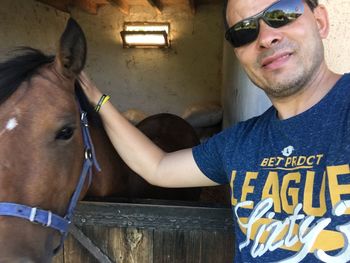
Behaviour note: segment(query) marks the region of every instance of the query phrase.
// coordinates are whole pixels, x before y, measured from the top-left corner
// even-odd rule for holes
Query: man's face
[[[281,98],[289,96],[296,93],[308,84],[317,71],[324,60],[322,39],[323,35],[320,35],[318,24],[313,13],[308,6],[304,2],[304,13],[294,21],[286,25],[279,28],[273,28],[269,26],[262,20],[259,21],[260,29],[259,34],[256,40],[248,44],[234,49],[237,57],[250,78],[255,84],[261,88],[272,98]],[[229,0],[226,17],[229,27],[244,19],[256,14],[262,11],[277,0]]]

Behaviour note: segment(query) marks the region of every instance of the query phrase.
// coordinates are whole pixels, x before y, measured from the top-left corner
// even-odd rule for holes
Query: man
[[[194,148],[171,153],[164,153],[124,119],[109,102],[102,105],[100,113],[107,131],[116,149],[131,168],[152,184],[166,187],[209,186],[219,184],[230,184],[235,224],[236,241],[235,262],[346,262],[350,261],[350,154],[350,75],[340,76],[329,70],[325,62],[322,40],[328,36],[329,24],[326,9],[316,1],[290,0],[228,0],[226,15],[228,29],[225,37],[233,46],[233,50],[251,80],[268,94],[273,106],[260,116],[238,124],[211,138],[205,143]],[[93,104],[101,104],[106,100],[99,100],[101,93],[84,74],[80,78],[84,90]]]

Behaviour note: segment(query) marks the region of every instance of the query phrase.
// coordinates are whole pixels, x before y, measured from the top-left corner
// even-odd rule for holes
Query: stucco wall
[[[195,15],[175,8],[166,8],[160,16],[154,10],[136,6],[131,9],[128,16],[121,13],[116,7],[110,6],[102,7],[96,16],[87,14],[76,9],[72,9],[72,16],[79,22],[86,34],[88,46],[87,71],[100,88],[105,92],[111,94],[113,103],[122,111],[132,108],[137,108],[148,114],[163,112],[170,112],[181,115],[187,107],[198,102],[213,101],[220,101],[220,95],[222,79],[222,29],[221,5],[200,5]],[[21,45],[26,45],[52,52],[55,50],[56,43],[64,27],[68,14],[56,10],[33,0],[2,0],[0,7],[0,45],[1,57],[6,49]],[[120,33],[124,21],[165,21],[171,23],[171,32],[172,48],[164,50],[156,49],[122,49]]]
[[[266,110],[271,104],[269,100],[265,94],[251,83],[239,65],[233,54],[232,48],[226,43],[224,44],[223,75],[223,82],[222,99],[224,110],[224,126],[228,126],[239,121],[258,115]],[[330,23],[330,33],[328,38],[324,40],[326,61],[330,68],[337,73],[341,73],[350,72],[350,50],[349,46],[350,42],[350,0],[321,0],[320,3],[324,4],[328,10]]]
[[[225,108],[225,123],[229,124],[259,114],[269,106],[268,100],[264,94],[251,84],[235,60],[231,46],[223,44],[221,5],[202,5],[195,16],[180,10],[167,8],[162,15],[141,7],[134,7],[129,16],[124,15],[116,8],[112,6],[101,8],[97,17],[73,9],[72,13],[86,32],[88,47],[87,71],[104,92],[112,94],[112,100],[122,111],[132,108],[137,108],[149,114],[160,112],[172,112],[180,115],[191,104],[206,101],[220,101],[220,92],[222,92],[222,102]],[[5,56],[5,52],[14,47],[25,45],[35,47],[51,53],[55,51],[58,38],[64,28],[68,15],[33,0],[1,0],[0,11],[0,58]],[[350,39],[350,0],[320,0],[329,10],[331,27],[330,34],[325,43],[326,59],[331,69],[339,73],[350,72],[350,48],[348,47]],[[122,49],[119,33],[122,29],[123,22],[132,20],[167,21],[171,23],[172,48],[168,50],[130,49]]]
[[[350,72],[350,8],[350,0],[320,0],[320,3],[324,4],[327,8],[329,14],[330,26],[330,33],[328,37],[324,42],[325,46],[325,53],[327,62],[331,69],[338,73]]]
[[[1,0],[0,9],[0,58],[4,57],[8,51],[13,49],[18,46],[28,46],[40,49],[46,52],[52,52],[55,50],[57,41],[58,34],[63,30],[65,22],[68,16],[67,14],[55,10],[32,0]]]

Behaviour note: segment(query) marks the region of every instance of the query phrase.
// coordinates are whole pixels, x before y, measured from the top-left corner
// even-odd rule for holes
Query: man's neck
[[[278,118],[282,120],[290,118],[299,114],[309,109],[319,102],[333,87],[339,79],[342,76],[331,71],[325,66],[320,68],[320,69],[305,87],[304,87],[297,93],[284,98],[278,98],[270,97],[271,102],[277,110],[278,114]]]

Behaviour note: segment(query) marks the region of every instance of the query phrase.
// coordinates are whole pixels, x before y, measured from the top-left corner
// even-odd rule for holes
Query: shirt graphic
[[[242,187],[242,191],[238,198],[233,190],[231,199],[237,224],[246,238],[238,244],[240,252],[249,247],[249,252],[252,258],[258,258],[278,249],[293,252],[284,258],[280,258],[277,262],[301,262],[308,254],[313,254],[316,259],[322,262],[350,262],[350,223],[348,215],[350,214],[350,200],[342,197],[350,194],[350,184],[340,184],[350,178],[349,164],[328,167],[324,173],[317,175],[314,171],[314,165],[321,163],[324,154],[318,154],[314,156],[295,156],[287,158],[279,157],[264,158],[261,163],[261,167],[268,170],[267,176],[263,172],[261,181],[258,172],[246,172]],[[321,176],[321,189],[315,189],[315,176]],[[331,210],[331,216],[327,215],[327,207],[326,196],[330,196]],[[233,186],[238,171],[232,171],[231,186]],[[258,180],[263,183],[263,187],[258,189],[253,185]],[[258,195],[258,202],[250,201],[250,195]],[[337,223],[337,218],[348,218],[344,223]],[[327,228],[332,224],[333,219],[337,225],[332,230]],[[341,250],[335,254],[328,254],[337,250]]]

